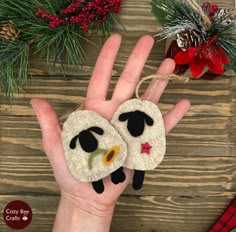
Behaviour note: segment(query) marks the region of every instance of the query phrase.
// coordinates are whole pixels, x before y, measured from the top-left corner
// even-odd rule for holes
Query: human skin
[[[72,176],[67,166],[61,136],[61,130],[56,113],[51,104],[42,99],[32,99],[31,103],[40,125],[42,132],[44,150],[51,164],[56,180],[59,185],[61,193],[61,198],[59,204],[53,229],[54,232],[85,232],[105,232],[109,231],[116,202],[129,183],[133,175],[133,171],[129,169],[123,169],[126,175],[126,179],[123,183],[116,185],[112,183],[109,177],[103,179],[105,190],[102,194],[97,194],[92,187],[91,183],[87,183],[81,182]],[[116,34],[110,37],[104,45],[100,53],[90,80],[84,105],[84,109],[96,112],[109,121],[120,104],[131,98],[140,79],[141,74],[146,61],[153,46],[155,40],[150,36],[144,36],[140,38],[133,50],[115,87],[112,97],[107,100],[107,94],[112,74],[112,68],[121,43],[121,36]],[[190,104],[188,100],[184,99],[180,101],[163,117],[166,135],[176,125],[190,108]],[[141,98],[145,99],[152,90],[153,94],[149,100],[157,104],[168,82],[167,80],[159,80],[155,86],[155,91],[153,91],[153,80]],[[170,59],[165,59],[157,71],[160,75],[167,75],[173,72],[175,65],[174,61]]]

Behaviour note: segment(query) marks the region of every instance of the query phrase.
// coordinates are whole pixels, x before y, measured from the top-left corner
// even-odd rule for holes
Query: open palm
[[[133,95],[146,61],[154,43],[153,38],[149,36],[143,36],[137,43],[131,54],[123,71],[116,85],[111,99],[107,100],[107,94],[112,73],[112,68],[121,43],[121,37],[118,35],[113,35],[107,40],[102,49],[99,56],[90,81],[84,105],[84,109],[96,112],[108,120],[110,120],[120,104],[131,98]],[[85,183],[81,182],[72,176],[67,166],[61,137],[61,130],[56,113],[51,105],[46,101],[42,99],[33,99],[31,103],[37,117],[42,130],[43,138],[43,143],[44,149],[51,164],[57,181],[60,187],[62,195],[73,201],[78,202],[90,201],[90,204],[107,206],[108,205],[113,205],[130,182],[133,172],[132,170],[125,169],[126,179],[122,184],[115,185],[111,182],[110,177],[106,177],[103,181],[106,190],[101,194],[97,194],[93,189],[91,183]],[[163,118],[166,134],[178,123],[190,107],[189,100],[181,100]],[[155,103],[157,103],[168,82],[161,79],[155,87],[155,91],[150,100]],[[167,59],[162,64],[158,71],[159,74],[171,74],[175,66],[173,60]],[[152,87],[150,85],[142,97],[143,98],[148,95]]]

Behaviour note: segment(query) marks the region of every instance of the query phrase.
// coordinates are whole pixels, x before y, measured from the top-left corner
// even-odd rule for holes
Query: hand
[[[83,183],[72,176],[67,166],[61,138],[61,129],[59,125],[57,116],[52,106],[44,100],[40,99],[33,99],[31,103],[37,117],[42,130],[43,138],[43,147],[52,166],[55,177],[60,187],[61,193],[61,201],[60,206],[70,208],[77,209],[81,212],[90,215],[108,218],[107,226],[109,227],[115,203],[120,195],[130,182],[133,172],[132,170],[125,169],[126,179],[123,183],[116,185],[112,183],[109,177],[104,179],[105,191],[101,194],[97,194],[93,189],[91,183]],[[138,83],[145,63],[148,57],[154,42],[153,38],[149,36],[143,36],[137,43],[131,54],[123,71],[116,85],[111,99],[107,100],[107,93],[111,77],[113,65],[121,43],[121,37],[118,35],[113,35],[107,40],[102,49],[99,56],[90,81],[84,105],[84,109],[96,112],[109,121],[119,105],[131,98]],[[166,133],[168,133],[181,119],[190,107],[189,100],[181,100],[163,117]],[[168,80],[160,80],[156,86],[154,93],[150,100],[155,103],[159,102],[160,97],[168,83]],[[166,59],[161,65],[158,71],[159,74],[170,74],[173,72],[175,65],[174,61],[170,59]],[[148,95],[151,90],[152,82],[142,97],[143,98]],[[61,226],[57,226],[58,219],[55,224],[56,231],[60,231]],[[61,210],[59,206],[58,214],[62,214]],[[91,231],[87,228],[83,227],[84,231]],[[80,231],[77,226],[76,231]],[[100,231],[106,231],[104,228]],[[96,231],[99,231],[98,226]],[[66,227],[68,232],[68,226]]]

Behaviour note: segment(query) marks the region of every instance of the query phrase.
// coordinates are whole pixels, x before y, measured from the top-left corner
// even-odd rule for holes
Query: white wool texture
[[[80,111],[76,111],[71,114],[66,121],[63,126],[62,137],[65,154],[68,166],[73,176],[74,176],[81,181],[86,182],[91,182],[99,180],[107,176],[122,166],[127,156],[127,148],[126,144],[120,135],[113,127],[110,122],[103,118],[101,116],[94,112],[86,110],[82,110]],[[96,138],[98,142],[98,148],[108,150],[115,146],[119,146],[120,148],[118,155],[112,163],[108,167],[102,162],[103,154],[96,156],[92,163],[93,167],[90,171],[89,167],[88,162],[90,154],[84,151],[81,147],[79,141],[77,141],[75,149],[71,149],[69,145],[73,137],[77,135],[82,131],[94,126],[101,127],[104,131],[104,135],[99,135],[93,132],[92,133]]]
[[[125,141],[127,145],[128,151],[128,155],[123,166],[131,169],[140,170],[151,170],[155,168],[160,164],[164,157],[166,149],[166,141],[164,125],[162,115],[158,107],[153,103],[149,101],[136,99],[132,99],[125,102],[118,108],[111,121],[112,124],[121,135]],[[122,113],[135,111],[137,110],[142,111],[148,115],[154,120],[154,124],[151,126],[145,125],[144,133],[138,137],[133,137],[127,129],[127,125],[128,121],[119,121],[119,117]],[[144,144],[148,142],[152,147],[149,154],[141,153],[141,144]]]

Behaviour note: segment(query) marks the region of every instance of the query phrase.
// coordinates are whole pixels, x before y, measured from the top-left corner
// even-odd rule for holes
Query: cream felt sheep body
[[[111,174],[113,183],[117,184],[125,180],[125,176],[121,173],[117,180],[117,175],[122,171],[122,167],[127,155],[127,149],[126,144],[120,135],[107,120],[101,117],[101,116],[94,112],[86,110],[79,111],[76,111],[71,114],[63,125],[62,137],[65,154],[68,166],[73,176],[74,176],[81,181],[86,182],[92,182],[95,189],[99,193],[105,190],[101,179]]]
[[[161,162],[163,160],[166,148],[166,144],[165,131],[163,122],[162,115],[158,107],[153,103],[149,101],[142,100],[136,99],[132,99],[124,103],[118,108],[111,121],[112,124],[121,135],[127,144],[128,152],[127,158],[122,166],[139,171],[140,171],[138,175],[144,177],[144,171],[153,169],[157,167]]]

